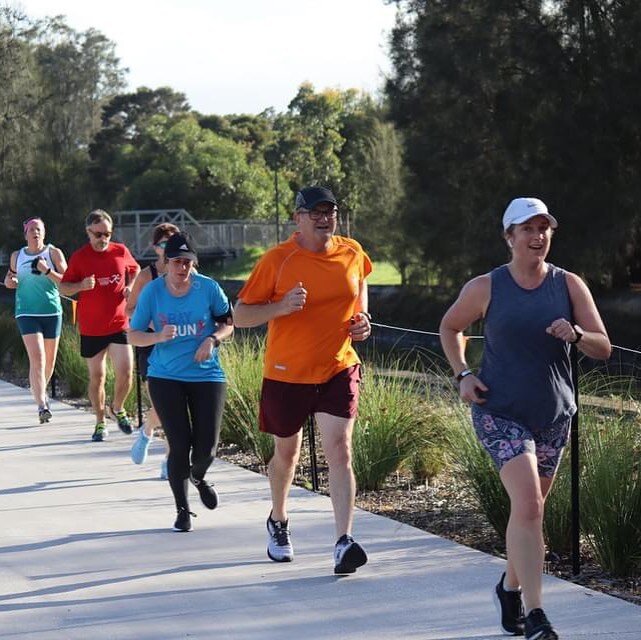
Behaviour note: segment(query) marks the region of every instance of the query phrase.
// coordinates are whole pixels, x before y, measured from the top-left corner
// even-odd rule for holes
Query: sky
[[[377,95],[390,68],[387,52],[387,37],[393,26],[396,9],[382,0],[111,0],[99,2],[91,0],[17,0],[9,4],[22,8],[31,19],[64,14],[68,25],[78,32],[94,27],[116,44],[116,53],[123,67],[128,67],[128,91],[141,86],[156,88],[163,86],[185,93],[191,107],[205,114],[258,113],[270,107],[283,112],[303,82],[311,82],[318,91],[327,88],[358,88]]]

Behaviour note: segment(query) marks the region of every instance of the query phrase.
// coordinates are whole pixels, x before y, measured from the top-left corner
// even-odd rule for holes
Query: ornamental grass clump
[[[21,375],[27,375],[29,368],[28,357],[12,310],[5,308],[0,313],[0,368]]]
[[[595,411],[585,412],[582,418],[581,447],[582,456],[581,515],[582,527],[588,542],[599,564],[615,575],[624,577],[637,573],[641,567],[641,440],[637,416],[623,415],[600,415]]]
[[[237,336],[234,340],[224,343],[220,350],[222,365],[226,373],[228,382],[227,395],[221,432],[221,438],[223,442],[236,445],[243,451],[254,454],[263,465],[267,464],[273,455],[274,447],[272,436],[259,431],[258,422],[258,411],[262,381],[264,349],[264,338],[255,336]]]
[[[64,385],[69,396],[73,398],[85,397],[87,393],[89,379],[87,365],[84,358],[80,355],[79,343],[80,341],[78,332],[75,326],[67,323],[63,323],[58,352],[55,371],[58,378]]]
[[[385,373],[378,373],[368,370],[362,382],[358,417],[355,424],[352,443],[352,458],[353,468],[359,490],[377,490],[384,484],[385,480],[416,452],[426,445],[428,440],[425,428],[424,413],[429,410],[424,400],[418,377],[401,375],[400,363],[385,368]]]

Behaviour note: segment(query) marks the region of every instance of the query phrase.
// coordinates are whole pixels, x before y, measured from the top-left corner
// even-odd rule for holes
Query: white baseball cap
[[[548,220],[552,229],[558,228],[558,221],[548,211],[547,206],[540,199],[532,197],[520,197],[511,201],[504,213],[503,218],[503,227],[506,231],[512,224],[520,224],[535,216],[544,215]]]

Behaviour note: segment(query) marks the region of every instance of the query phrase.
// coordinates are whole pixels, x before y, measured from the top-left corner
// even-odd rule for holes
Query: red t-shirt
[[[125,312],[126,301],[123,294],[125,286],[133,281],[139,266],[125,245],[111,242],[104,252],[95,251],[89,243],[72,254],[62,281],[76,283],[91,275],[95,275],[96,283],[94,289],[79,292],[77,314],[80,334],[88,336],[103,336],[126,330],[128,326],[128,319]]]

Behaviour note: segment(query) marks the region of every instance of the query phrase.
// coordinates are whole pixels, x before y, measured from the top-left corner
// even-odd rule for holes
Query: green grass
[[[368,285],[401,285],[401,276],[395,266],[388,262],[375,262],[373,266],[373,271],[367,279]]]
[[[217,280],[246,280],[255,264],[265,251],[263,247],[251,247],[245,249],[239,257],[233,260],[227,261],[222,267],[204,264],[201,269],[202,273]],[[367,280],[368,284],[373,285],[401,285],[401,278],[400,274],[392,264],[388,262],[376,262],[373,266],[373,271]]]

